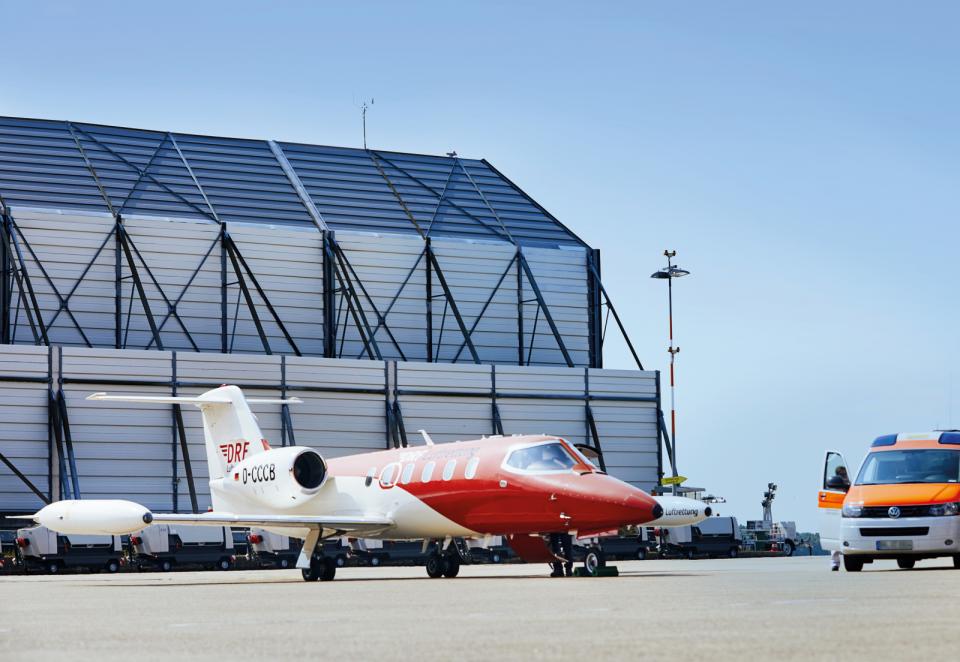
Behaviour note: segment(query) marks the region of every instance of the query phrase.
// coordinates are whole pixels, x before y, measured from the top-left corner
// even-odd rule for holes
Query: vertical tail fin
[[[196,404],[202,411],[204,434],[209,475],[210,480],[223,478],[232,466],[242,461],[247,457],[269,449],[269,443],[264,439],[258,423],[240,389],[235,386],[223,386],[200,395]]]

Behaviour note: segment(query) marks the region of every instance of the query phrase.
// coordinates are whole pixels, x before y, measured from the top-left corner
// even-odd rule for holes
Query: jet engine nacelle
[[[692,525],[699,523],[712,515],[712,508],[705,502],[685,497],[671,496],[655,496],[654,498],[663,509],[663,515],[655,520],[644,523],[644,526],[653,527],[668,527]]]
[[[39,524],[53,531],[67,535],[122,535],[141,530],[153,521],[153,515],[147,508],[139,504],[123,500],[64,500],[49,504],[36,513],[32,518]]]
[[[229,469],[223,480],[223,491],[272,508],[286,509],[298,507],[316,495],[327,479],[327,464],[316,450],[303,447],[287,447],[265,451],[252,455]]]

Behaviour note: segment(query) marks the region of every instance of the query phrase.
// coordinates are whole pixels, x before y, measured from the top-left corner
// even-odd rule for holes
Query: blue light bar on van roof
[[[881,436],[875,439],[871,446],[871,447],[888,446],[892,446],[896,444],[898,434],[893,434]]]
[[[956,445],[960,445],[960,431],[948,431],[941,433],[939,439],[939,443],[942,444]]]

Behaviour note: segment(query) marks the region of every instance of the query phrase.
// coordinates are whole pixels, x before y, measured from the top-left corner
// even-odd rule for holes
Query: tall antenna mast
[[[362,120],[363,130],[363,146],[366,151],[367,148],[367,139],[366,122],[366,118],[368,107],[374,105],[374,100],[375,99],[371,98],[369,104],[365,100],[361,107]]]

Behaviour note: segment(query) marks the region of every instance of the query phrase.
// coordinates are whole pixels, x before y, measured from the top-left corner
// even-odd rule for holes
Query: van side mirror
[[[850,485],[849,480],[837,475],[835,475],[828,478],[826,482],[826,489],[835,490],[846,492],[849,490]]]

